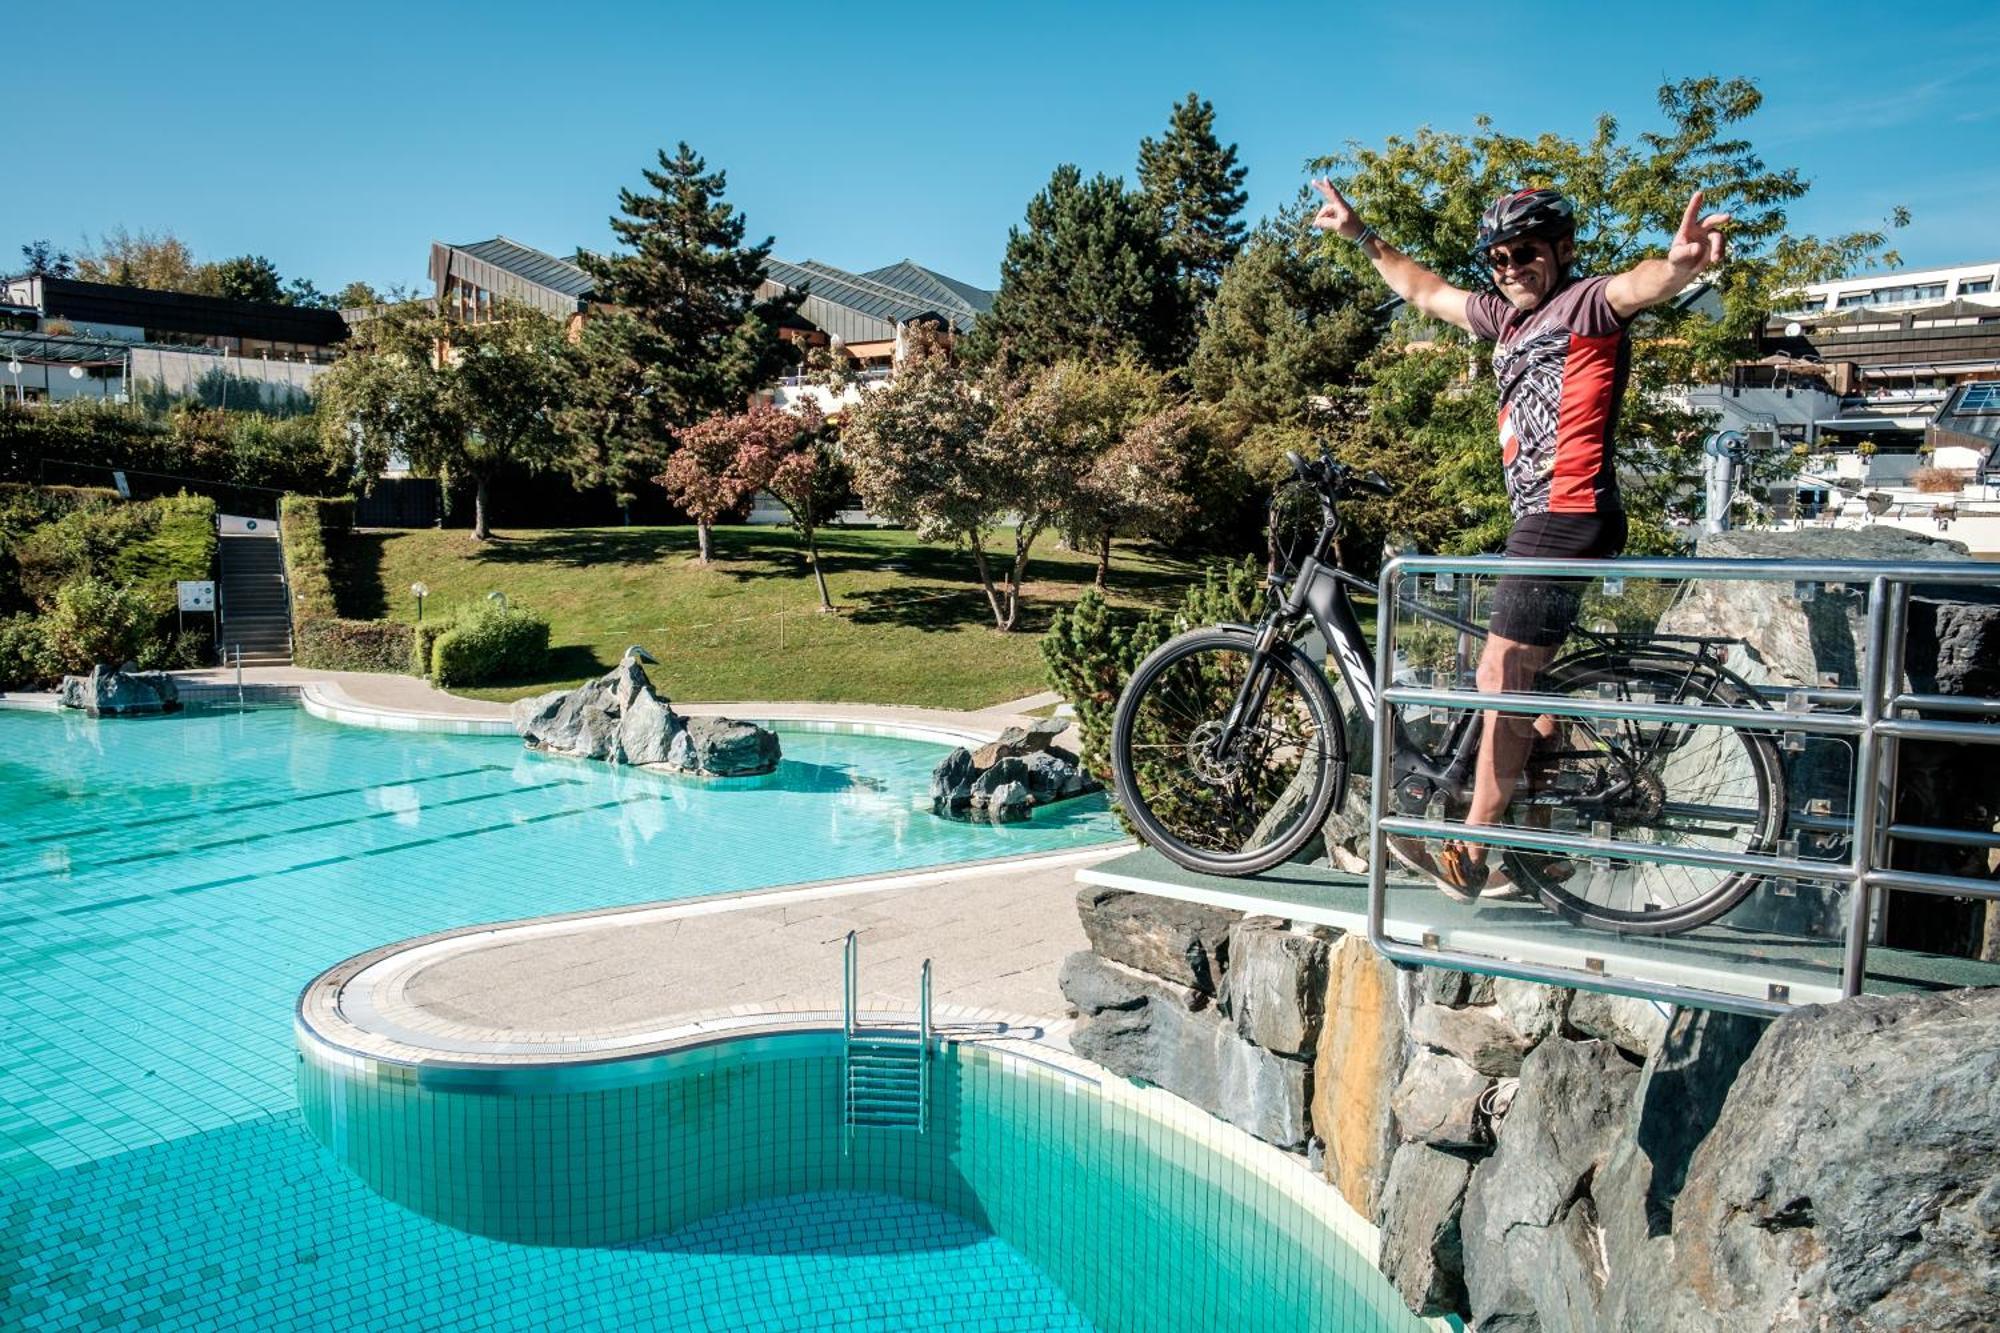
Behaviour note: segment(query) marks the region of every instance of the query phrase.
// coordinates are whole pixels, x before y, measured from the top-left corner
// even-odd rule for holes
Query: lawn
[[[580,681],[610,668],[629,644],[641,644],[662,662],[650,674],[664,694],[686,700],[840,701],[977,709],[1047,689],[1037,642],[1055,608],[1073,602],[1094,576],[1093,560],[1043,539],[1030,561],[1021,626],[1010,635],[997,632],[969,556],[898,530],[839,529],[821,536],[821,556],[837,611],[823,615],[801,545],[788,529],[729,527],[715,530],[715,563],[700,566],[692,527],[638,527],[509,532],[482,544],[460,529],[354,533],[338,557],[343,615],[414,620],[413,581],[428,584],[427,618],[495,592],[550,618],[552,650],[546,679],[465,693],[502,700]],[[1200,563],[1122,543],[1114,556],[1109,596],[1133,614],[1145,607],[1176,603],[1184,587],[1200,575]]]

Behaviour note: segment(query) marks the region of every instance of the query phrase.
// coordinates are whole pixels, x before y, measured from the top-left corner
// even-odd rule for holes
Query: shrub
[[[48,674],[80,673],[99,663],[121,664],[133,660],[146,667],[164,663],[167,646],[158,633],[159,615],[153,600],[139,587],[124,587],[91,575],[81,575],[63,584],[57,591],[52,609],[42,618],[41,627],[47,646]]]
[[[1955,493],[1961,490],[1967,478],[1965,474],[1956,470],[1929,466],[1914,469],[1910,478],[1912,486],[1919,492],[1933,494]]]
[[[391,621],[363,621],[321,616],[299,620],[294,633],[294,660],[300,666],[317,669],[396,673],[408,670],[412,656],[412,627]]]
[[[442,688],[460,687],[535,676],[546,667],[550,627],[546,618],[526,610],[489,605],[477,607],[459,616],[449,628],[435,639],[432,657],[432,682]]]
[[[411,674],[426,677],[432,675],[435,645],[438,639],[454,627],[456,622],[451,616],[436,617],[412,626],[412,641],[410,658],[407,668]]]
[[[50,653],[45,632],[38,617],[22,613],[0,618],[0,689],[33,688],[50,684],[58,673],[50,669]]]
[[[1212,566],[1201,583],[1189,586],[1175,614],[1151,612],[1135,623],[1123,623],[1096,588],[1086,589],[1071,610],[1058,610],[1040,644],[1051,687],[1071,703],[1076,711],[1080,760],[1100,779],[1109,782],[1108,749],[1112,718],[1120,692],[1140,661],[1167,639],[1185,630],[1217,622],[1253,620],[1261,608],[1262,571],[1256,560],[1246,557],[1240,564]]]

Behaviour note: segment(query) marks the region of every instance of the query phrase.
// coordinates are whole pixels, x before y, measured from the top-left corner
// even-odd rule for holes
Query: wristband
[[[1372,225],[1364,225],[1364,232],[1353,238],[1351,243],[1358,248],[1363,248],[1368,240],[1377,238],[1378,234]]]

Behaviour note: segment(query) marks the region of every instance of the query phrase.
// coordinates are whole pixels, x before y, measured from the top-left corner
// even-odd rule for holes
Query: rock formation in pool
[[[159,714],[178,710],[181,706],[173,677],[162,671],[140,671],[135,663],[127,662],[121,668],[106,664],[96,665],[88,676],[64,676],[59,688],[58,701],[61,707],[84,710],[91,717]]]
[[[1068,719],[1052,718],[1039,721],[1027,728],[1009,727],[1000,737],[976,749],[958,748],[934,769],[931,788],[934,813],[954,818],[1012,822],[1028,819],[1035,807],[1102,790],[1100,784],[1081,768],[1075,755],[1051,744],[1069,725]]]
[[[618,666],[601,678],[578,687],[516,701],[510,708],[512,722],[529,747],[553,753],[704,776],[747,776],[771,773],[781,760],[777,734],[753,723],[720,717],[689,717],[676,713],[654,689],[641,664],[657,661],[637,645],[627,650]]]

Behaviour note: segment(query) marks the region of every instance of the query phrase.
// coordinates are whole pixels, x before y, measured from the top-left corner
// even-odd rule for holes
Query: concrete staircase
[[[223,535],[220,539],[220,597],[222,618],[219,639],[225,664],[235,662],[239,648],[244,666],[290,665],[291,659],[291,619],[280,544],[274,532],[270,535]]]

